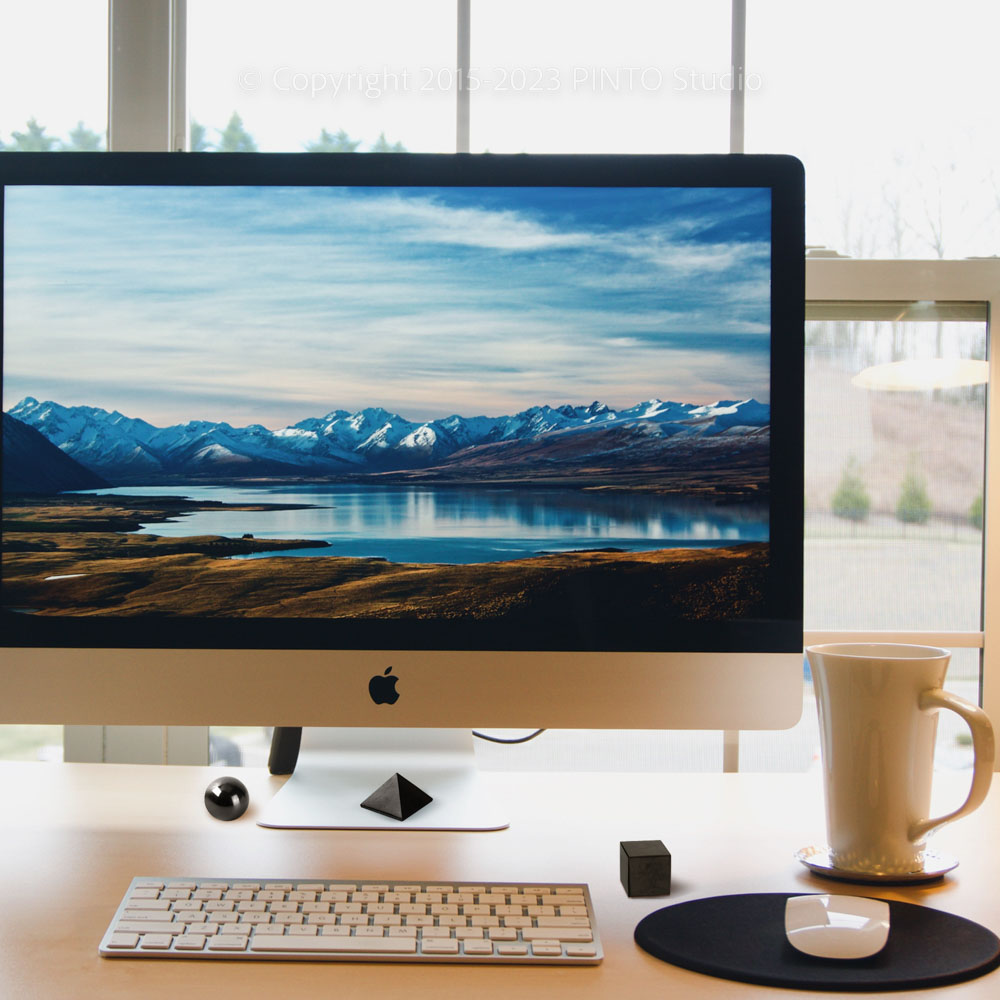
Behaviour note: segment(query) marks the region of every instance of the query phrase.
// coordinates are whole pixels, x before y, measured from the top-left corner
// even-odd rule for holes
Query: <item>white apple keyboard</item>
[[[599,963],[603,957],[587,884],[481,884],[317,879],[242,879],[167,877],[134,878],[99,945],[103,957],[451,962],[579,965]]]

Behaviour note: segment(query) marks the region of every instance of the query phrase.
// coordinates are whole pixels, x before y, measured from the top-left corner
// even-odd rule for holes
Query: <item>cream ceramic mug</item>
[[[818,710],[825,788],[828,833],[832,865],[846,872],[898,876],[923,870],[925,839],[931,831],[976,809],[985,800],[991,781],[995,750],[994,732],[986,713],[970,702],[942,689],[951,652],[937,647],[882,643],[813,645],[806,650],[813,676]],[[971,729],[975,759],[971,788],[966,801],[955,811],[933,819],[929,815],[938,710],[947,708],[960,714]]]

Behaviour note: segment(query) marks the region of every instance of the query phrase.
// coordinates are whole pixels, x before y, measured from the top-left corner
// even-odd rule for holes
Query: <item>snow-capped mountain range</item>
[[[623,465],[634,447],[649,456],[651,447],[658,454],[683,443],[687,452],[697,441],[722,438],[738,450],[740,439],[761,437],[770,423],[769,406],[751,399],[702,405],[651,400],[618,411],[596,401],[588,406],[535,406],[511,416],[466,418],[458,415],[417,423],[377,407],[350,413],[341,409],[275,431],[258,424],[237,428],[223,422],[196,421],[160,428],[140,419],[95,407],[62,405],[26,397],[8,413],[39,431],[63,452],[113,482],[153,482],[162,477],[251,476],[316,476],[425,469],[443,466],[457,473],[464,467],[515,465],[524,472],[526,464],[578,463],[585,457],[616,455],[615,464]]]

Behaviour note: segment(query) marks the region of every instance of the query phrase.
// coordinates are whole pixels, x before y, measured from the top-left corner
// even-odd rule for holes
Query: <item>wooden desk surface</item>
[[[282,781],[255,769],[234,770],[250,788],[251,808],[241,820],[226,824],[209,818],[201,794],[219,768],[0,763],[0,998],[90,998],[211,996],[282,997],[444,997],[468,991],[479,1000],[526,989],[539,996],[656,998],[796,995],[709,978],[661,963],[638,949],[631,936],[638,919],[663,905],[703,896],[762,891],[837,891],[837,884],[813,877],[792,858],[796,848],[823,841],[824,823],[820,775],[708,774],[487,774],[492,785],[511,803],[512,827],[498,834],[276,831],[255,826],[256,810]],[[133,874],[288,878],[298,876],[455,881],[584,880],[591,886],[606,958],[597,968],[545,968],[388,964],[100,959],[97,945]],[[961,859],[960,867],[942,882],[925,888],[884,888],[878,895],[912,901],[957,913],[1000,933],[1000,792],[996,783],[985,807],[938,834],[934,847]],[[619,840],[662,839],[673,855],[673,893],[664,899],[627,899],[618,879]],[[995,998],[1000,992],[1000,971],[923,996]],[[939,775],[936,785],[944,806],[961,799],[968,776]],[[49,886],[59,886],[69,909],[56,918]]]

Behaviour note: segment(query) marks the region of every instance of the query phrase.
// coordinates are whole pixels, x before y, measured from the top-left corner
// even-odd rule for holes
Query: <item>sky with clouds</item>
[[[531,405],[602,402],[621,408],[654,397],[690,402],[769,396],[770,194],[760,189],[384,188],[253,188],[41,187],[8,188],[4,240],[4,410],[28,395],[72,405],[99,405],[161,425],[199,419],[282,426],[335,410],[382,406],[411,420],[514,413]]]

